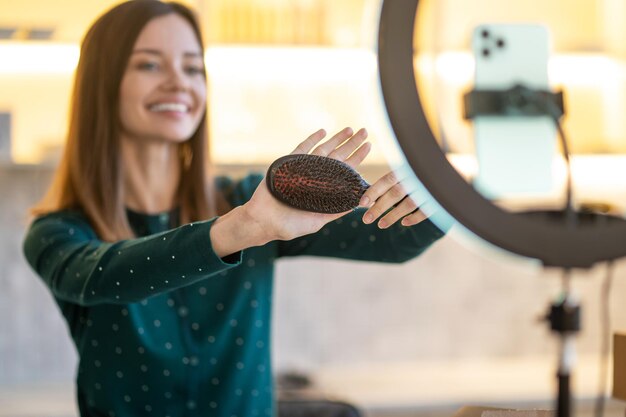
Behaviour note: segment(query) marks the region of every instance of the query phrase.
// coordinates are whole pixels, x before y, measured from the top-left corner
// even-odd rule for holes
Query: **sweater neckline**
[[[180,211],[178,207],[170,210],[154,213],[145,213],[136,211],[126,207],[126,211],[129,222],[133,228],[146,229],[145,232],[149,231],[154,232],[171,228],[178,224],[179,220],[179,213]]]

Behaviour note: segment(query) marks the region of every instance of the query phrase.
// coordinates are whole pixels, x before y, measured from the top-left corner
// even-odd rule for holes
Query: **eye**
[[[204,76],[204,67],[200,66],[197,66],[191,65],[186,67],[185,68],[185,72],[190,75],[200,75]]]
[[[159,69],[160,67],[158,63],[149,61],[141,61],[143,62],[139,62],[136,66],[137,69],[145,71],[155,71]]]

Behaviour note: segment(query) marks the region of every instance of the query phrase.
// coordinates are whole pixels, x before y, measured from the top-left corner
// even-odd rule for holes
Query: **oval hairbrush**
[[[350,165],[332,158],[306,154],[295,154],[282,157],[273,162],[269,168],[266,177],[267,185],[272,195],[280,201],[290,206],[303,210],[314,212],[330,214],[340,213],[357,208],[361,197],[370,185]]]

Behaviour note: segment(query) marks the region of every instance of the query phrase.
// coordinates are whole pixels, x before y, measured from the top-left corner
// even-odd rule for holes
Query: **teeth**
[[[150,110],[153,111],[157,112],[168,111],[183,112],[187,112],[189,108],[185,105],[180,103],[159,103],[154,105],[150,106]]]

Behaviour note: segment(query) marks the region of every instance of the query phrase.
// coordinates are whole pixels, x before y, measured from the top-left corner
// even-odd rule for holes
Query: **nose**
[[[167,79],[163,87],[169,90],[180,91],[185,91],[190,89],[190,81],[188,76],[182,68],[173,65],[169,67]]]

